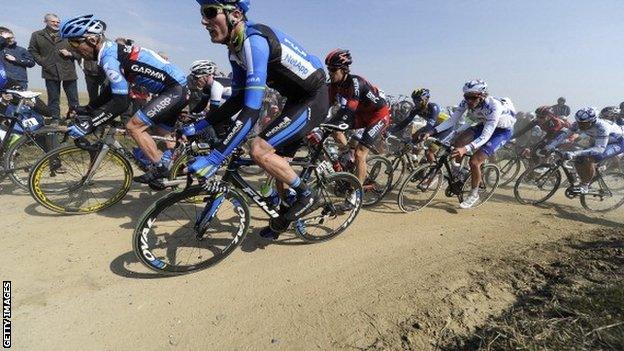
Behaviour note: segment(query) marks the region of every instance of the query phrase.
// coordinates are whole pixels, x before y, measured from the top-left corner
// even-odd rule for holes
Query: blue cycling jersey
[[[122,95],[128,94],[129,88],[129,83],[144,87],[151,93],[158,94],[173,86],[180,85],[184,86],[187,82],[185,73],[177,67],[160,57],[158,54],[151,50],[135,46],[126,46],[107,41],[104,45],[99,54],[98,64],[104,69],[110,82],[113,94]]]
[[[3,64],[2,60],[0,60],[0,90],[4,89],[8,81],[8,79],[5,68]],[[4,37],[0,37],[0,49],[4,49],[6,45],[6,40]]]
[[[261,108],[266,86],[273,88],[286,98],[297,98],[312,95],[325,83],[325,76],[321,60],[315,56],[310,54],[296,41],[282,32],[261,24],[246,22],[245,37],[241,50],[229,52],[233,73],[232,89],[234,97],[244,90],[244,103],[246,107],[257,110]]]

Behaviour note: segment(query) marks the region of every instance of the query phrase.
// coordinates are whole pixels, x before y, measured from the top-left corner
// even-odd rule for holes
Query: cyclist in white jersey
[[[478,123],[459,134],[454,143],[455,148],[452,154],[458,163],[463,156],[470,152],[473,152],[469,163],[472,175],[471,182],[471,193],[459,206],[465,209],[470,208],[476,204],[479,199],[479,187],[481,179],[481,165],[499,149],[509,141],[513,133],[513,128],[516,120],[515,115],[515,108],[508,98],[496,98],[489,96],[486,83],[481,80],[474,80],[466,83],[463,88],[464,98],[449,119],[435,127],[434,134],[455,126],[465,112],[470,112],[473,117],[477,119]]]
[[[565,132],[561,134],[544,148],[548,151],[552,151],[559,145],[565,142],[569,136],[575,133],[582,133],[593,139],[593,146],[582,150],[565,152],[564,157],[569,160],[575,159],[575,165],[581,181],[580,185],[571,189],[572,192],[578,194],[587,194],[589,191],[589,185],[593,179],[596,173],[596,164],[604,160],[618,155],[624,153],[624,131],[622,127],[611,121],[599,118],[596,108],[591,107],[579,109],[575,115],[576,122]]]

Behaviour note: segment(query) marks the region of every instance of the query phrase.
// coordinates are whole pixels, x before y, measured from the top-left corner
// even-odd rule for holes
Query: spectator
[[[102,87],[106,79],[105,75],[95,60],[83,60],[82,66],[85,77],[86,86],[90,101],[92,101],[99,96]]]
[[[15,40],[14,33],[6,27],[0,27],[0,34],[6,39],[6,46],[0,55],[0,59],[2,61],[6,71],[7,77],[23,90],[27,90],[28,86],[27,68],[31,68],[35,66],[35,62],[33,57],[25,48],[18,46]]]
[[[564,97],[560,97],[557,101],[557,104],[552,106],[553,111],[556,116],[563,117],[567,117],[569,116],[571,112],[570,107],[566,105],[566,100]]]
[[[60,88],[62,84],[64,90],[68,100],[69,106],[78,106],[79,104],[77,85],[77,76],[74,61],[76,58],[70,50],[68,41],[60,38],[59,31],[60,20],[56,14],[47,14],[44,18],[45,28],[32,34],[28,50],[33,55],[35,60],[42,68],[42,78],[45,80],[48,97],[48,104],[54,113],[54,119],[60,118]]]

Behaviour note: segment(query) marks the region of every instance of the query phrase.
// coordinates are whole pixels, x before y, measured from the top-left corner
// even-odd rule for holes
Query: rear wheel
[[[481,179],[478,192],[479,194],[479,200],[470,208],[476,208],[484,204],[491,198],[498,187],[500,182],[500,171],[498,167],[492,164],[486,164],[481,167]],[[471,180],[472,172],[464,183],[463,190],[462,189],[463,194],[462,198],[465,199],[472,190]]]
[[[367,177],[362,186],[364,191],[363,206],[371,206],[379,203],[390,190],[392,182],[392,176],[393,170],[391,162],[386,158],[382,156],[372,156],[367,161]]]
[[[522,164],[519,158],[506,158],[504,159],[499,159],[496,163],[500,170],[500,178],[501,176],[500,186],[504,186],[514,181],[520,172]]]
[[[596,177],[594,181],[590,186],[590,194],[586,195],[581,195],[580,202],[585,209],[596,212],[607,212],[618,208],[624,204],[624,173],[618,172],[607,172]]]

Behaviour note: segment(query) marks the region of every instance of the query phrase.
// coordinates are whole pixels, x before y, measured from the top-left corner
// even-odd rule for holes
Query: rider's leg
[[[158,149],[156,144],[154,140],[151,135],[147,131],[149,126],[142,122],[136,114],[127,124],[126,128],[129,134],[145,154],[152,162],[157,163],[159,162],[162,156],[162,152]]]
[[[464,131],[454,140],[453,145],[456,148],[462,147],[467,145],[474,140],[476,134],[473,128],[468,128],[468,129]],[[457,157],[459,158],[455,158],[455,162],[457,163],[461,163],[462,158]]]
[[[361,184],[364,184],[367,176],[367,165],[366,161],[369,153],[369,148],[362,144],[358,144],[355,150],[355,155],[356,175]]]
[[[279,181],[290,184],[298,177],[286,159],[276,154],[274,147],[265,140],[257,136],[252,142],[250,154],[255,162],[268,173]]]
[[[489,156],[482,150],[478,150],[477,152],[473,154],[470,158],[469,164],[471,172],[471,188],[473,192],[478,190],[481,180],[481,166]]]

